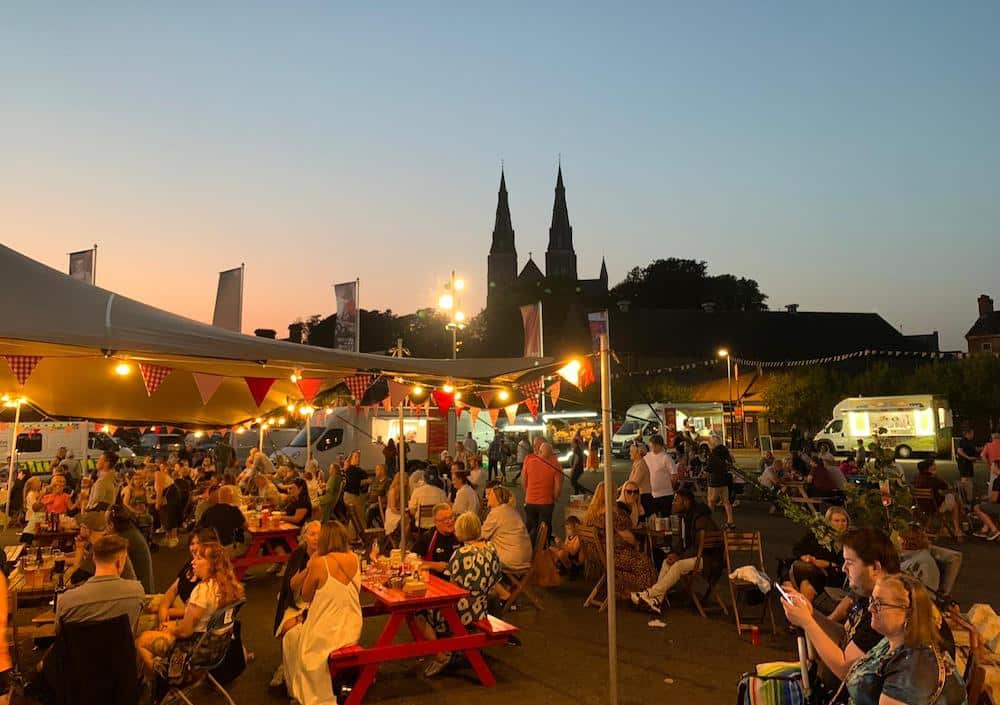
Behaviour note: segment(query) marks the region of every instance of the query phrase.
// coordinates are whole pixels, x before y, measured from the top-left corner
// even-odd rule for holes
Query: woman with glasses
[[[633,482],[626,482],[619,496],[624,499],[613,504],[613,528],[616,592],[618,597],[627,598],[630,593],[645,589],[656,581],[657,575],[648,557],[640,548],[636,537],[632,530],[636,526],[633,516],[637,519],[640,510],[638,485]],[[605,529],[605,484],[601,481],[596,487],[584,521],[585,525],[601,530]]]

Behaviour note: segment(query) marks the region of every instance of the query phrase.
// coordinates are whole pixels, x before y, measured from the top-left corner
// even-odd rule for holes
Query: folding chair
[[[521,571],[504,570],[503,574],[511,583],[513,587],[507,600],[503,603],[500,613],[501,617],[515,605],[518,598],[522,594],[539,610],[543,609],[542,603],[538,597],[531,592],[530,587],[534,586],[535,576],[535,567],[540,554],[547,550],[548,536],[548,527],[545,522],[541,522],[538,528],[533,549],[531,564],[527,570]]]
[[[728,616],[728,610],[715,589],[715,584],[718,579],[719,575],[708,575],[704,569],[704,555],[706,551],[724,550],[724,540],[722,532],[700,530],[698,534],[698,548],[694,570],[682,577],[682,581],[687,591],[693,605],[702,618],[707,618],[704,602],[708,601],[709,597],[714,597],[720,611]],[[696,582],[699,577],[707,584],[706,588],[700,595],[695,589]]]
[[[727,576],[731,576],[735,568],[748,565],[756,568],[762,573],[766,574],[763,553],[761,534],[759,530],[752,532],[724,532],[724,545]],[[742,635],[743,621],[740,614],[738,598],[758,589],[755,583],[736,578],[728,577],[730,596],[738,633]],[[765,616],[769,618],[772,629],[772,634],[776,634],[776,628],[770,595],[765,593],[759,622],[763,624]]]
[[[417,528],[422,531],[434,527],[434,505],[419,505],[416,520]]]
[[[932,488],[911,488],[911,494],[916,510],[915,514],[928,537],[936,537],[944,525],[941,515],[938,511]]]
[[[584,607],[597,607],[601,612],[606,608],[608,600],[606,589],[606,573],[607,569],[605,557],[605,543],[602,537],[595,528],[581,526],[577,530],[588,576],[599,575],[599,578],[584,603]]]
[[[217,611],[213,614],[204,632],[197,637],[197,641],[188,656],[188,663],[183,666],[184,682],[180,683],[169,682],[169,689],[163,701],[168,701],[172,698],[178,698],[188,705],[193,705],[190,694],[203,681],[202,677],[222,695],[230,705],[237,705],[224,687],[214,678],[211,672],[221,666],[225,659],[232,640],[238,614],[246,601],[242,600]]]

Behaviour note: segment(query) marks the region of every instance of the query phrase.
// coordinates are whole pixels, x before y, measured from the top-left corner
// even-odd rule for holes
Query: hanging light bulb
[[[422,386],[418,384],[412,387],[411,392],[412,396],[419,396],[423,394],[424,390]]]
[[[450,394],[454,392],[454,388],[451,384],[447,383],[445,383],[442,387],[442,391],[446,393],[446,394]]]
[[[300,380],[300,375],[298,370],[296,370],[290,375],[290,379],[292,383],[296,383]]]
[[[498,398],[502,401],[507,401],[510,395],[507,389],[501,389],[498,393]]]
[[[456,391],[454,394],[455,401],[456,400],[461,400],[462,396],[462,394],[460,391]]]
[[[285,425],[286,421],[286,417],[282,416],[279,416],[277,420],[277,424],[280,425]]]
[[[286,407],[287,411],[290,413],[294,413],[296,407],[294,403],[289,403]]]
[[[262,422],[262,418],[261,417],[257,417],[254,422],[254,423],[259,424]]]
[[[123,377],[128,375],[131,373],[132,369],[131,365],[124,361],[120,361],[115,367],[114,370],[116,374]]]
[[[193,435],[196,437],[194,438],[199,438],[203,437],[204,433],[202,431],[198,430],[199,431],[195,431]]]

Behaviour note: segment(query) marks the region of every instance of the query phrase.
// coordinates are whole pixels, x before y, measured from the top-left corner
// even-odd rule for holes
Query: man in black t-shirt
[[[448,563],[454,551],[461,543],[454,535],[455,521],[454,512],[449,504],[442,503],[434,506],[434,529],[425,531],[415,543],[413,550],[431,571],[442,575],[446,574]]]
[[[231,555],[238,555],[245,539],[243,531],[247,526],[245,517],[238,507],[233,506],[234,497],[231,486],[222,486],[218,492],[218,502],[204,511],[198,524],[198,528],[211,528],[215,529],[220,541]]]
[[[966,428],[963,432],[962,437],[957,444],[956,455],[957,464],[960,477],[960,493],[966,505],[973,503],[975,495],[974,486],[974,462],[979,459],[979,451],[974,442],[974,430]]]

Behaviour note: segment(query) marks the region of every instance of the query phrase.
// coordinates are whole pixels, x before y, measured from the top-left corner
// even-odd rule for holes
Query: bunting
[[[6,355],[5,359],[11,371],[19,382],[19,384],[23,386],[34,370],[42,358],[41,356],[27,355]]]
[[[549,386],[547,390],[549,394],[551,401],[552,406],[554,409],[561,393],[561,379],[557,379],[554,383]]]
[[[479,415],[482,410],[477,407],[469,407],[469,410],[472,427],[475,428]]]
[[[488,408],[486,410],[489,415],[491,422],[491,424],[495,429],[501,410],[500,408]]]
[[[267,395],[276,378],[252,377],[243,377],[244,380],[251,394],[256,406],[260,407]]]
[[[485,408],[489,408],[492,401],[494,397],[496,392],[491,389],[485,389],[478,392],[478,396],[482,399]]]
[[[396,407],[405,401],[409,393],[410,389],[408,385],[391,380],[388,381],[389,398],[393,407]]]
[[[362,373],[349,376],[343,380],[353,398],[359,402],[363,399],[364,395],[367,390],[375,381],[376,375],[371,373]]]
[[[516,420],[517,411],[520,403],[515,403],[510,405],[503,407],[505,413],[507,417],[510,424],[514,424]]]
[[[393,407],[391,398],[387,395],[381,402],[384,411],[388,412],[392,411]]]
[[[453,394],[449,394],[440,390],[436,390],[431,393],[431,396],[441,412],[446,413],[451,408],[454,403],[454,398]]]
[[[578,388],[582,391],[591,384],[595,382],[596,379],[593,367],[593,359],[590,355],[583,358],[578,375],[578,379],[579,383]]]
[[[299,378],[296,383],[306,402],[311,404],[319,391],[322,381],[320,378]]]
[[[540,377],[535,380],[518,386],[518,391],[526,398],[535,398],[541,393],[543,384],[543,377]]]
[[[456,420],[459,420],[463,411],[465,410],[465,405],[459,401],[455,401]]]
[[[139,363],[138,366],[147,392],[147,396],[151,397],[152,395],[169,375],[173,370],[168,367],[143,363]]]
[[[203,405],[207,404],[217,391],[225,378],[220,375],[194,372],[192,375],[200,396]]]
[[[528,409],[534,419],[537,420],[538,418],[538,401],[536,397],[527,397],[523,402]]]

